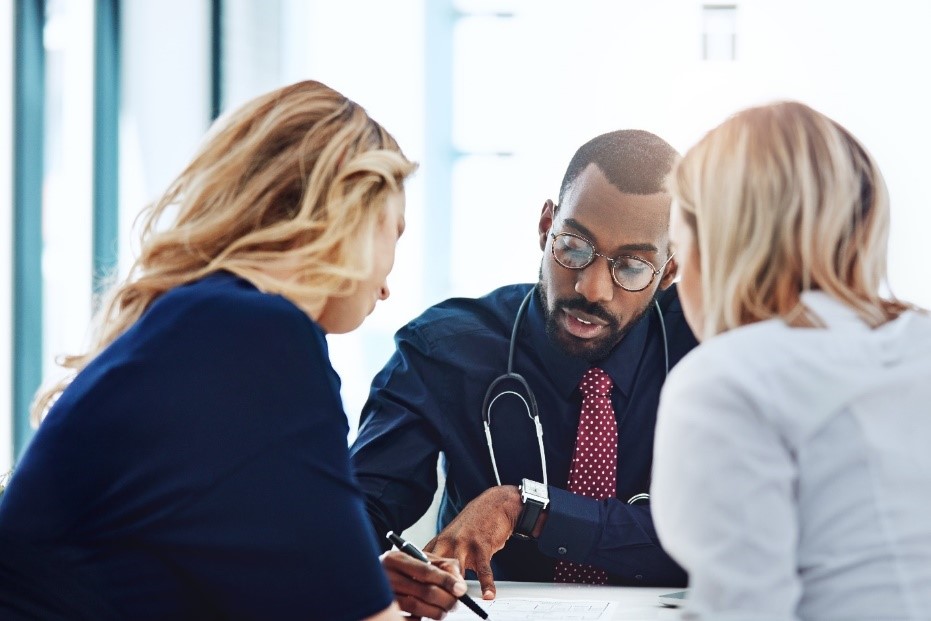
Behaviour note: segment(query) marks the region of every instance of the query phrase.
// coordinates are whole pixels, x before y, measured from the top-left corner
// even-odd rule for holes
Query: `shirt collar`
[[[521,331],[521,336],[530,339],[536,353],[542,361],[546,376],[561,394],[568,398],[577,387],[586,371],[593,366],[597,366],[607,372],[618,389],[629,399],[634,381],[645,346],[649,325],[649,312],[638,321],[611,352],[607,358],[595,365],[584,360],[567,356],[562,350],[552,343],[545,330],[544,315],[538,292],[532,296],[525,321],[526,326]]]
[[[801,293],[801,302],[829,328],[844,324],[857,323],[867,326],[854,310],[828,294],[819,290],[808,290]]]

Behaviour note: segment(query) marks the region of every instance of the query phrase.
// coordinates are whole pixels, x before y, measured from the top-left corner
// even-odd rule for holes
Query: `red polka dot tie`
[[[568,486],[570,492],[600,500],[616,497],[617,455],[617,424],[611,398],[612,381],[606,372],[599,368],[591,368],[583,377],[579,387],[583,397],[574,455],[571,466]],[[608,577],[605,571],[591,566],[562,561],[556,563],[555,582],[576,583],[606,584]]]

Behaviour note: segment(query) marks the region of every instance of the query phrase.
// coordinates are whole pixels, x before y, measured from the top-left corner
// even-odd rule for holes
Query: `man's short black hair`
[[[664,190],[665,180],[679,154],[671,145],[652,133],[641,130],[619,130],[597,136],[580,147],[573,157],[567,169],[560,188],[559,197],[560,204],[568,189],[578,176],[592,163],[596,164],[612,185],[622,192],[632,194],[653,194]]]

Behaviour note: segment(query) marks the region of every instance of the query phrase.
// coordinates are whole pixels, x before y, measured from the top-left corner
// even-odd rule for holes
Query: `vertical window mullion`
[[[0,472],[6,472],[13,464],[13,446],[14,428],[12,412],[13,388],[13,232],[13,161],[14,127],[13,114],[14,52],[16,43],[14,33],[15,3],[5,2],[0,5],[0,91],[11,95],[0,99],[0,327],[0,352],[6,352],[0,359]]]
[[[29,405],[42,377],[43,300],[42,251],[42,194],[44,163],[45,57],[43,35],[45,5],[44,0],[16,0],[15,22],[14,117],[15,136],[14,140],[13,281],[13,395],[14,455],[18,458],[34,434],[29,423]]]
[[[451,288],[452,202],[452,168],[458,155],[452,145],[453,125],[453,39],[454,27],[459,15],[450,0],[432,0],[424,3],[425,13],[425,136],[424,169],[425,204],[431,207],[425,211],[424,229],[429,232],[425,239],[425,256],[430,258],[425,264],[424,283],[425,298],[432,303],[448,296]]]
[[[120,82],[120,0],[97,0],[95,14],[94,67],[94,132],[93,207],[93,292],[95,296],[103,291],[107,278],[116,273],[118,260],[119,199],[119,128]]]
[[[224,29],[224,0],[211,0],[210,27],[210,45],[211,81],[210,102],[211,120],[216,119],[222,111],[224,102],[224,77],[223,73],[224,53],[223,37]]]

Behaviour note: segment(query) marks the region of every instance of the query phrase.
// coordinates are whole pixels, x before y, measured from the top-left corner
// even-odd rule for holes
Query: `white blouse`
[[[674,368],[662,392],[656,433],[651,501],[654,520],[662,545],[690,573],[689,595],[682,618],[726,620],[842,620],[931,619],[931,316],[911,311],[876,329],[869,329],[851,310],[824,293],[804,293],[802,302],[827,324],[827,329],[791,328],[775,319],[720,334],[694,350]]]

